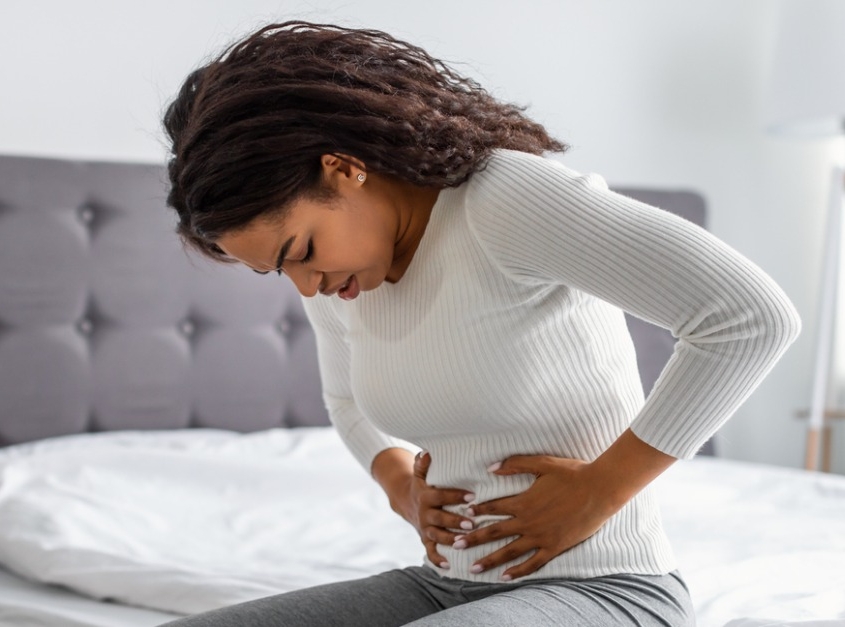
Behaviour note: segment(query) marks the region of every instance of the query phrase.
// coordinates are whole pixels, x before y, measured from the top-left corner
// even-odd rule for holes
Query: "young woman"
[[[690,598],[675,566],[649,483],[677,459],[691,457],[752,391],[799,332],[799,320],[787,297],[759,268],[695,225],[609,191],[600,177],[580,175],[541,155],[567,148],[516,107],[500,102],[420,49],[379,32],[291,22],[265,27],[190,75],[165,116],[172,144],[170,205],[179,212],[179,232],[187,244],[218,261],[243,263],[259,273],[285,273],[301,292],[317,337],[325,399],[334,423],[352,453],[383,487],[393,508],[418,530],[426,552],[425,564],[368,578],[284,594],[176,621],[182,627],[236,625],[335,626],[693,626]],[[674,354],[648,398],[644,399],[623,310],[671,329],[678,339]]]

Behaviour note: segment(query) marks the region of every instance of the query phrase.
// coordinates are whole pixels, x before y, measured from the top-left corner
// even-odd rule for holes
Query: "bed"
[[[259,276],[238,267],[216,266],[185,254],[174,235],[172,217],[164,208],[165,176],[161,166],[0,156],[0,484],[0,626],[155,626],[174,617],[300,587],[420,563],[423,552],[412,530],[391,512],[383,494],[346,451],[330,425],[321,400],[313,337],[297,295],[288,281]],[[718,459],[710,445],[697,459],[677,464],[658,480],[665,523],[691,591],[700,627],[829,626],[845,624],[845,477]],[[670,333],[629,318],[645,390],[650,388],[673,346]],[[621,192],[704,223],[704,201],[694,193],[622,188]]]

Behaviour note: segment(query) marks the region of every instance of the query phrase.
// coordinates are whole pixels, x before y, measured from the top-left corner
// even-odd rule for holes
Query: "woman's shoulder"
[[[585,186],[593,189],[607,190],[607,184],[601,176],[594,174],[583,175],[579,172],[569,167],[551,154],[540,155],[512,150],[499,149],[493,152],[482,169],[473,175],[469,182],[471,186],[499,186],[507,188],[536,188],[555,187],[559,191],[571,186],[571,191],[577,193],[579,186]]]
[[[596,174],[583,175],[567,166],[552,155],[539,155],[511,150],[495,150],[487,161],[484,168],[474,174],[467,183],[467,209],[478,211],[512,210],[517,207],[527,204],[544,206],[557,203],[568,198],[576,199],[585,194],[591,195],[607,193],[608,187],[604,179]]]
[[[484,166],[477,174],[495,175],[502,176],[512,171],[522,168],[538,168],[543,169],[549,167],[560,167],[562,164],[549,155],[541,155],[514,150],[506,149],[496,149],[491,154],[489,158],[485,161]]]

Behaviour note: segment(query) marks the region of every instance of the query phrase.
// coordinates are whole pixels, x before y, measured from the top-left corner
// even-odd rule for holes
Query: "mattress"
[[[324,582],[363,576],[390,568],[422,563],[423,551],[413,531],[391,511],[380,489],[356,464],[331,428],[274,429],[245,435],[213,429],[85,434],[8,447],[0,452],[0,608],[0,626],[153,626],[173,617]],[[709,458],[680,462],[656,481],[666,528],[692,594],[700,627],[756,627],[799,624],[805,627],[845,625],[845,477]]]

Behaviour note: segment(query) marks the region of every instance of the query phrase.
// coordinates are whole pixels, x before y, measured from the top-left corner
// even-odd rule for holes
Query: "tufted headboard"
[[[175,213],[165,208],[166,178],[162,166],[14,157],[0,158],[0,445],[86,431],[207,427],[252,431],[266,428],[329,424],[320,394],[314,339],[293,284],[287,280],[257,275],[240,266],[215,264],[186,253],[174,233]],[[672,350],[674,340],[668,332],[630,318],[645,388],[649,389]],[[627,189],[619,191],[703,223],[704,203],[696,194]]]
[[[215,264],[185,253],[174,231],[175,214],[164,206],[166,190],[164,170],[159,166],[0,157],[0,445],[83,431],[212,427],[249,431],[272,427],[328,424],[320,393],[314,342],[297,293],[289,282],[260,276],[241,267]]]

